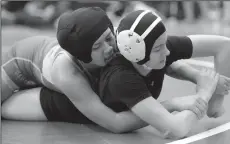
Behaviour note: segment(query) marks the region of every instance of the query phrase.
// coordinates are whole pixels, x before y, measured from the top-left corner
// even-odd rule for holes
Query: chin
[[[163,69],[165,67],[165,63],[161,64],[155,69]]]
[[[95,65],[97,67],[102,67],[106,65],[106,63],[104,62],[95,62],[91,64]]]
[[[106,63],[102,63],[97,65],[100,67],[104,67],[106,64]]]
[[[101,66],[105,66],[110,62],[108,61],[103,61],[101,64]]]
[[[166,63],[164,63],[161,65],[161,69],[165,67],[166,65]]]

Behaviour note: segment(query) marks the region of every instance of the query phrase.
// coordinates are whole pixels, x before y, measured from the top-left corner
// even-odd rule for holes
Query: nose
[[[166,56],[167,56],[171,53],[170,52],[166,46],[165,45],[163,54]]]

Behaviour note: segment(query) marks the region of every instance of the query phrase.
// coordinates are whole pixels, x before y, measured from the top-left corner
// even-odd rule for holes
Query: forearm
[[[191,130],[194,125],[198,122],[198,118],[195,113],[189,110],[184,110],[184,111],[176,113],[174,116],[178,121],[177,120],[176,125],[179,125],[180,127],[181,128],[177,130],[177,131],[173,133],[173,131],[171,131],[164,136],[167,138],[182,138],[186,136],[187,136],[187,135]]]
[[[121,126],[120,128],[120,132],[127,132],[136,130],[144,127],[149,125],[144,121],[142,120],[132,112],[130,111],[126,111],[117,114],[116,120],[120,122],[119,126]],[[171,100],[167,100],[159,102],[161,103],[161,104],[167,111],[171,113],[178,110],[176,109],[178,109],[176,105],[174,103],[172,98]],[[185,117],[190,117],[190,115],[194,115],[196,116],[193,112],[189,111],[183,111],[184,114],[181,115],[189,114],[187,115],[189,116],[182,116]]]
[[[193,48],[192,58],[196,57],[200,57],[215,56],[222,52],[223,52],[224,49],[229,49],[230,42],[230,38],[222,36],[216,35],[190,35],[188,36],[192,42]]]
[[[175,121],[174,121],[176,125],[180,125],[182,127],[180,127],[181,129],[177,132],[179,135],[180,136],[186,136],[190,131],[193,126],[193,125],[197,123],[199,119],[197,115],[192,111],[188,110],[184,110],[180,112],[179,112],[174,115],[174,120],[177,120]],[[197,96],[201,97],[207,102],[210,100],[205,98],[208,96],[212,94],[205,92],[199,92],[198,91]],[[169,133],[168,137],[173,136],[175,136],[175,134]],[[204,111],[203,112],[204,114]]]
[[[172,100],[164,100],[166,101],[162,101],[160,102],[163,107],[171,113],[177,110],[176,105],[174,104]]]
[[[197,83],[197,77],[199,74],[199,70],[198,70],[195,68],[194,68],[188,64],[182,61],[178,61],[174,63],[168,68],[167,72],[167,76],[168,75],[175,78],[183,80],[187,80],[195,84]]]
[[[135,105],[132,109],[132,111],[136,114],[142,119],[155,128],[159,130],[159,131],[162,135],[163,136],[167,138],[181,138],[185,136],[190,130],[192,125],[196,122],[197,118],[195,114],[193,112],[189,111],[184,111],[174,115],[168,112],[160,103],[156,101],[152,98],[148,98],[144,100]],[[177,126],[179,125],[180,127]]]
[[[123,111],[125,112],[121,112],[117,114],[116,120],[120,121],[122,124],[119,125],[123,127],[120,127],[120,133],[123,133],[133,131],[147,126],[149,125],[137,116],[131,111]]]
[[[91,116],[89,118],[101,126],[115,133],[123,133],[133,131],[144,127],[148,125],[148,124],[143,121],[131,111],[126,111],[118,113],[114,112],[104,105],[96,100],[95,99],[92,103],[91,101],[91,106],[89,110],[91,112],[84,112],[85,115],[89,114],[91,114],[87,116]],[[86,103],[82,106],[85,107]]]

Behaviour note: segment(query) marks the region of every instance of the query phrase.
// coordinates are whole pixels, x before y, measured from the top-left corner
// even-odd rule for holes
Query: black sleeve
[[[166,45],[169,51],[170,51],[170,55],[167,58],[167,60],[166,65],[168,66],[172,64],[174,62],[181,59],[187,59],[191,58],[193,50],[193,46],[191,41],[189,37],[185,36],[168,36],[167,42]]]
[[[112,74],[107,84],[107,89],[112,96],[118,99],[128,107],[131,108],[139,102],[145,99],[150,96],[151,96],[151,94],[148,89],[144,81],[141,76],[137,74],[137,72],[129,70],[120,70],[122,71],[117,71]]]

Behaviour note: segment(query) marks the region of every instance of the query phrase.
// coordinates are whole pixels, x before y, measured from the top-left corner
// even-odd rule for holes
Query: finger
[[[203,117],[205,115],[206,111],[206,106],[201,104],[202,103],[197,103],[197,105],[196,105],[198,109],[199,109],[201,113],[201,117]]]
[[[230,94],[229,93],[228,91],[225,91],[221,94],[226,95]]]
[[[226,83],[230,83],[230,78],[223,75],[220,75],[228,82]]]
[[[230,82],[225,78],[221,75],[219,77],[220,80],[218,81],[222,82],[223,81],[225,87],[230,87]]]
[[[197,99],[198,104],[202,105],[202,106],[205,110],[208,106],[208,103],[204,100],[202,98],[198,98],[200,99]]]
[[[214,77],[214,71],[208,68],[208,69],[210,76]]]
[[[215,76],[218,74],[220,74],[214,70],[213,69],[214,75]]]
[[[225,87],[228,89],[230,89],[230,83],[226,81],[225,83]]]
[[[218,82],[220,78],[220,74],[218,73],[216,73],[216,81]]]
[[[190,109],[193,113],[194,112],[198,119],[199,119],[199,111],[197,107],[195,106],[194,106]]]
[[[225,79],[225,83],[224,83],[226,87],[230,87],[230,82],[229,81]]]
[[[202,115],[202,114],[198,107],[197,106],[193,109],[196,111],[196,114],[199,120],[201,119]]]
[[[209,68],[206,68],[206,72],[210,77],[211,73],[211,72]]]
[[[230,82],[229,81],[225,79],[224,85],[226,89],[226,90],[230,90]]]
[[[216,73],[214,80],[214,81],[216,84],[217,86],[217,82],[219,81],[219,73]]]
[[[223,75],[220,75],[220,79],[223,79],[224,83],[228,85],[229,87],[230,85],[230,78]]]
[[[215,71],[213,69],[209,68],[206,68],[210,71],[209,72],[213,74]]]
[[[226,91],[230,90],[230,86],[229,86],[225,84],[224,87],[224,88]]]
[[[211,74],[213,78],[215,77],[217,73],[213,70],[210,71],[212,71]]]
[[[203,115],[204,111],[202,105],[197,104],[196,106],[199,110],[199,115],[200,113],[199,118],[200,120]]]

